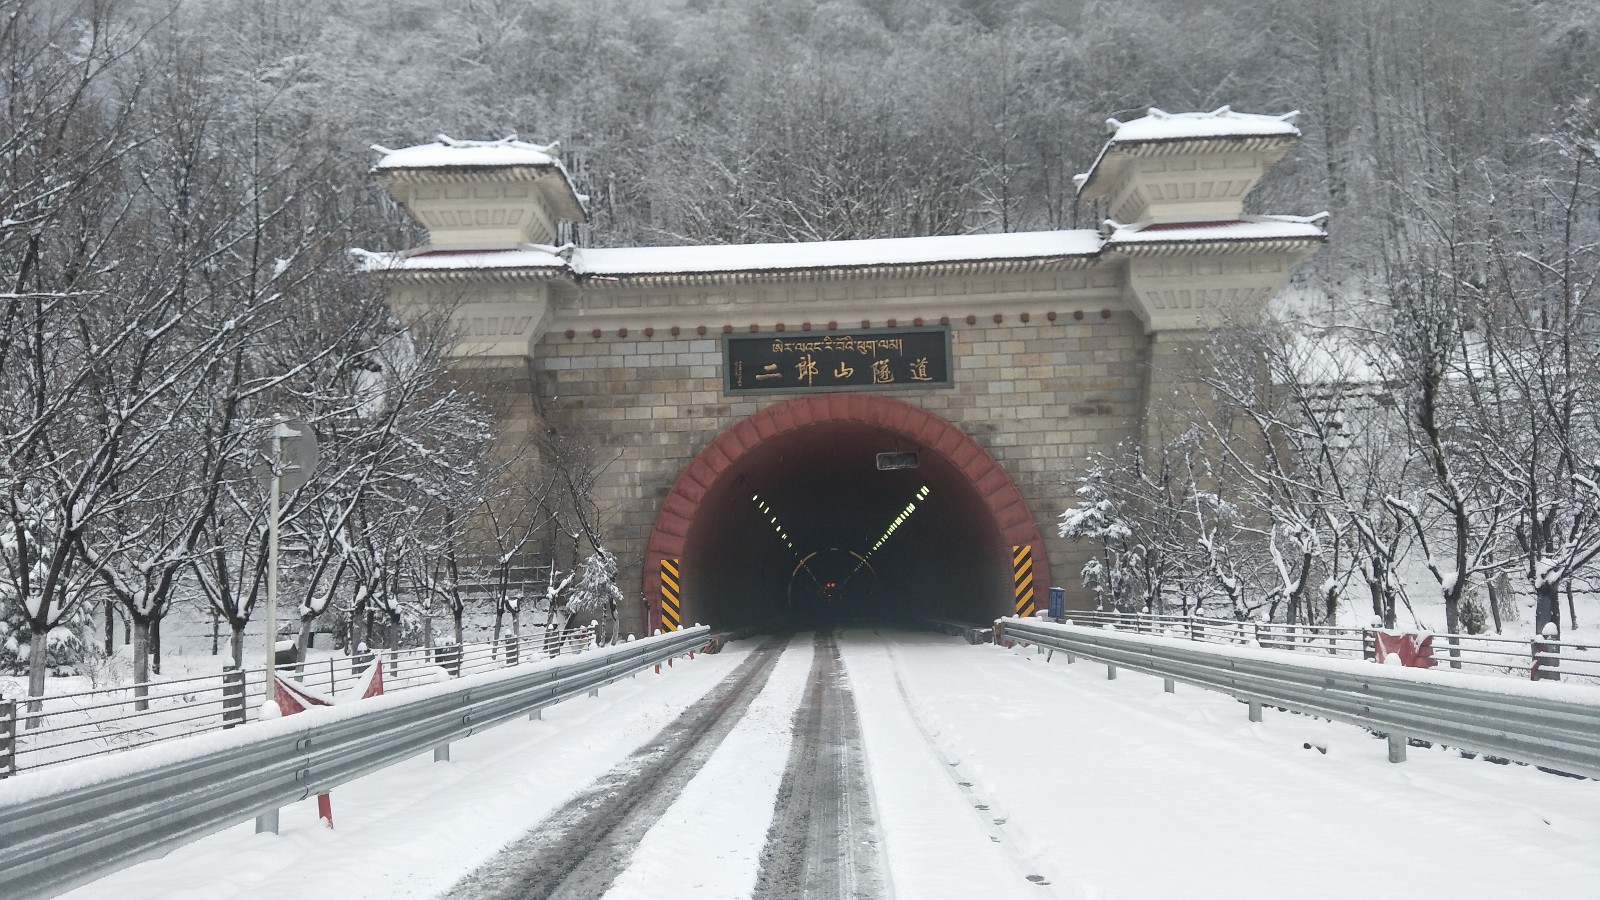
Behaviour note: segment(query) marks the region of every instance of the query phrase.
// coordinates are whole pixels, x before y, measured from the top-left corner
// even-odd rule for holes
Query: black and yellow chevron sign
[[[1031,545],[1013,546],[1013,568],[1015,600],[1015,612],[1018,617],[1031,617],[1035,610],[1035,594],[1033,564],[1033,553]]]
[[[660,563],[661,605],[661,631],[672,632],[679,630],[681,626],[681,593],[679,573],[679,559],[662,559]]]

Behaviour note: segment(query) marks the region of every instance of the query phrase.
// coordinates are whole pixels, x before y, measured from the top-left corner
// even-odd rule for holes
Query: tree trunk
[[[458,604],[452,607],[452,616],[454,636],[454,641],[457,647],[464,646],[464,607]]]
[[[304,662],[307,658],[307,651],[309,647],[312,623],[311,617],[302,616],[296,642],[298,658]]]
[[[1496,634],[1499,635],[1503,633],[1503,624],[1500,609],[1500,597],[1495,578],[1488,578],[1485,583],[1491,616]]]
[[[240,619],[230,621],[230,632],[229,651],[234,666],[243,668],[243,662],[246,622]]]
[[[153,616],[150,622],[150,638],[151,670],[153,674],[159,676],[161,672],[162,643],[161,638],[161,626],[162,618]]]
[[[1551,623],[1556,626],[1556,637],[1560,638],[1560,607],[1558,587],[1541,578],[1536,585],[1535,633],[1542,636],[1546,625]]]
[[[115,630],[115,618],[114,601],[108,599],[104,606],[104,638],[105,656],[111,656],[114,652]]]
[[[142,711],[148,709],[147,695],[150,672],[149,657],[151,634],[150,620],[142,616],[133,616],[133,631],[132,651],[135,703],[135,710]]]
[[[44,695],[48,656],[48,630],[41,632],[30,620],[29,662],[28,667],[29,681],[28,694],[30,698],[38,698]],[[42,702],[36,699],[30,699],[27,710],[31,714],[36,714],[42,712]],[[30,729],[39,727],[42,721],[37,715],[30,715],[25,727]]]

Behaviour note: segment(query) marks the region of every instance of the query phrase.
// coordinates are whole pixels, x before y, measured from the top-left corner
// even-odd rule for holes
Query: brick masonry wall
[[[1070,599],[1077,590],[1078,573],[1090,549],[1055,537],[1057,517],[1067,507],[1090,450],[1108,450],[1137,435],[1149,341],[1133,313],[1114,311],[1105,319],[1097,312],[1079,320],[1066,315],[1051,323],[1036,315],[1028,324],[1009,316],[1004,323],[952,324],[956,379],[954,388],[894,391],[893,398],[917,405],[958,425],[991,453],[1010,475],[1028,503],[1047,545],[1054,584],[1065,586]],[[606,456],[616,455],[598,487],[598,501],[606,513],[607,542],[622,566],[620,584],[629,602],[623,611],[623,623],[642,623],[642,559],[658,508],[683,468],[726,427],[768,405],[793,398],[791,394],[733,398],[722,393],[721,342],[715,335],[671,337],[659,331],[654,337],[551,333],[542,338],[532,361],[534,387],[547,414],[585,427]],[[533,403],[507,404],[529,416]]]

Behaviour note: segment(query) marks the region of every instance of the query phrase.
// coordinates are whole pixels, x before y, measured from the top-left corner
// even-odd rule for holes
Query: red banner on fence
[[[1374,635],[1374,660],[1381,664],[1396,664],[1389,659],[1395,659],[1402,667],[1430,668],[1435,666],[1432,643],[1433,635],[1409,632],[1398,632],[1376,631]]]
[[[334,706],[338,700],[335,696],[323,694],[297,682],[275,675],[273,695],[281,716],[285,716],[300,712],[315,706]],[[383,661],[376,658],[351,690],[344,692],[347,699],[365,699],[383,694]],[[329,828],[333,827],[330,794],[320,792],[317,796],[319,817]]]

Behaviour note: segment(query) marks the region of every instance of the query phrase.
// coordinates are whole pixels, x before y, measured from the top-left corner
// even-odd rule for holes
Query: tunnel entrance
[[[731,426],[689,464],[668,494],[652,532],[645,564],[650,629],[663,626],[662,572],[666,570],[666,627],[672,627],[676,605],[679,621],[728,628],[750,625],[809,627],[843,619],[917,617],[983,622],[1016,610],[1015,548],[1033,548],[1032,596],[1044,596],[1049,577],[1037,525],[1011,479],[982,447],[950,422],[910,404],[868,393],[817,395],[775,404]]]

